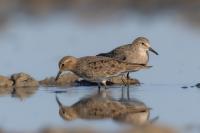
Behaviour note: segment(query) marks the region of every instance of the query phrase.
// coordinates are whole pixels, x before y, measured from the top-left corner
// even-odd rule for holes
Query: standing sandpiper
[[[89,56],[78,58],[71,56],[64,56],[59,62],[59,71],[57,75],[56,80],[57,80],[63,71],[70,71],[72,72],[81,78],[88,81],[98,83],[99,89],[100,87],[100,83],[102,83],[107,89],[106,85],[106,81],[116,76],[122,75],[125,73],[130,72],[134,72],[139,70],[142,69],[152,67],[141,64],[129,63],[118,60],[113,58],[98,56]]]
[[[144,37],[138,37],[131,43],[133,44],[128,44],[120,46],[111,51],[107,53],[103,53],[96,55],[98,56],[102,56],[114,58],[130,63],[144,64],[146,65],[148,63],[149,59],[149,55],[148,51],[150,51],[157,55],[159,54],[155,51],[155,50],[151,48],[150,43],[148,39]],[[129,78],[129,72],[127,75],[127,78]]]

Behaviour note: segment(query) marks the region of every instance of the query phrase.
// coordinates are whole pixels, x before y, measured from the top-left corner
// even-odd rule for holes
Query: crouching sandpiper
[[[143,64],[139,64],[131,63],[124,62],[113,58],[97,56],[89,56],[78,58],[71,56],[64,56],[59,62],[59,71],[57,75],[56,80],[57,80],[62,73],[62,72],[66,71],[70,71],[72,72],[81,78],[88,81],[98,83],[99,88],[100,88],[100,84],[103,84],[106,89],[106,81],[116,76],[123,75],[124,73],[138,71],[138,70],[148,68],[152,66],[147,66]]]

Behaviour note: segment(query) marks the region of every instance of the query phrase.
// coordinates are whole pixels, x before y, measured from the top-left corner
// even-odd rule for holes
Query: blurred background
[[[152,47],[159,53],[159,57],[150,53],[150,65],[154,65],[151,69],[135,73],[131,75],[140,80],[144,85],[131,92],[134,96],[153,108],[153,116],[160,116],[160,121],[178,127],[184,127],[187,125],[195,125],[199,128],[200,124],[199,115],[200,109],[199,105],[200,95],[199,89],[195,88],[191,88],[184,90],[180,88],[183,86],[191,86],[199,82],[200,63],[198,59],[200,55],[200,0],[0,0],[0,56],[1,60],[0,67],[0,75],[8,76],[14,73],[23,72],[27,73],[40,80],[50,76],[55,76],[58,70],[58,60],[66,55],[72,55],[78,57],[90,55],[95,55],[102,52],[106,52],[120,45],[130,43],[138,36],[145,36],[150,40]],[[54,94],[44,91],[47,88],[42,88],[32,97],[23,102],[6,96],[0,98],[0,127],[12,130],[36,130],[47,125],[66,125],[58,115],[58,108],[55,102]],[[84,87],[79,89],[72,88],[72,92],[61,96],[65,103],[71,105],[80,98],[89,93],[90,89]],[[78,121],[68,125],[79,125],[84,122]],[[108,121],[107,127],[115,127],[112,122]],[[105,123],[97,123],[97,127],[103,127]],[[49,105],[48,111],[43,105]],[[114,95],[119,95],[117,90]],[[34,114],[39,114],[36,119]],[[11,112],[13,109],[15,113]],[[89,125],[93,122],[89,122]]]
[[[0,40],[1,50],[0,52],[2,59],[0,74],[9,75],[15,72],[23,71],[28,73],[37,78],[42,79],[48,75],[55,75],[57,68],[57,63],[59,59],[65,55],[83,56],[90,55],[95,55],[102,52],[106,52],[120,45],[132,42],[137,36],[144,36],[150,39],[152,47],[160,53],[160,56],[156,57],[153,55],[150,59],[150,64],[155,65],[154,69],[158,69],[155,74],[162,74],[162,79],[148,79],[149,83],[170,83],[179,84],[191,82],[196,82],[195,78],[191,80],[196,74],[196,69],[200,70],[200,66],[196,60],[199,55],[199,41],[200,0],[110,0],[37,0],[0,0]],[[152,75],[151,70],[149,73]],[[176,74],[172,76],[175,72]]]

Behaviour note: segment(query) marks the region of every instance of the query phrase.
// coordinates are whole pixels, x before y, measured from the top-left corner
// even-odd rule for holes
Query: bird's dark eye
[[[64,64],[62,64],[61,63],[60,68],[64,67]]]
[[[142,45],[144,45],[146,44],[142,42]]]

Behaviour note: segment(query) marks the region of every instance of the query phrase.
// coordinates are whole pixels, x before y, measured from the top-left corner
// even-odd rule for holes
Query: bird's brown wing
[[[126,56],[125,52],[127,49],[128,51],[131,44],[125,44],[123,45],[118,47],[109,52],[105,53],[101,53],[95,56],[103,56],[113,58],[124,61],[125,59],[126,61]]]
[[[91,98],[82,100],[77,104],[73,105],[73,108],[77,109],[76,110],[76,111],[81,118],[90,119],[96,119],[111,118],[125,111],[125,106],[119,103],[120,102],[112,101],[111,99],[105,98],[93,97]]]
[[[85,59],[79,63],[79,65],[77,67],[77,72],[79,76],[82,76],[91,79],[93,78],[94,80],[98,78],[104,78],[113,76],[118,75],[123,72],[126,71],[124,64],[117,60],[111,58],[105,57],[98,57],[96,56],[95,58]]]
[[[121,61],[113,58],[97,56],[92,56],[90,57],[85,57],[80,59],[77,65],[77,67],[74,73],[83,78],[94,80],[100,79],[103,78],[108,78],[122,74],[127,72],[131,72],[139,70],[145,68],[149,67],[142,64],[132,64]]]

